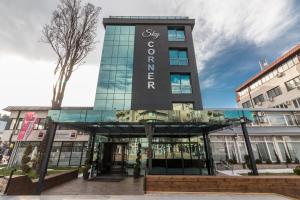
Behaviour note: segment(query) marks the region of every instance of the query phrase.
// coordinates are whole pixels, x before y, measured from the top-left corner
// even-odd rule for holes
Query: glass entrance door
[[[127,160],[128,143],[121,143],[105,142],[98,146],[101,147],[98,151],[97,162],[97,175],[110,174],[117,174],[122,175],[126,174],[126,170]]]

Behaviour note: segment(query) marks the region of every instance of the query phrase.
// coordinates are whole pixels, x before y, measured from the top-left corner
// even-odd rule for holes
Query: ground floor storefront
[[[87,151],[88,147],[88,141],[54,141],[51,152],[48,167],[77,167],[83,165],[86,158]],[[15,149],[14,150],[11,156],[11,166],[20,166],[22,158],[24,154],[26,148],[31,145],[33,150],[30,156],[31,160],[35,160],[37,152],[42,142],[32,141],[25,141],[23,142],[17,142],[13,143]]]
[[[208,173],[207,155],[205,149],[202,136],[171,138],[173,137],[154,137],[150,143],[147,137],[123,138],[111,138],[99,135],[96,135],[94,141],[92,155],[92,161],[93,165],[92,176],[94,177],[109,174],[120,174],[132,176],[135,174],[134,169],[136,165],[140,163],[140,170],[139,175],[150,174],[179,174],[202,175],[207,175]],[[148,147],[151,143],[151,148]]]
[[[254,135],[250,135],[251,144],[255,159],[258,164],[265,163],[269,164],[276,163],[299,163],[300,155],[300,134],[288,135],[282,133],[281,135],[259,134]],[[246,146],[245,141],[242,135],[232,134],[219,135],[213,134],[210,137],[212,151],[213,157],[215,162],[218,163],[222,161],[229,161],[234,164],[235,163],[245,163],[245,156],[248,155]]]

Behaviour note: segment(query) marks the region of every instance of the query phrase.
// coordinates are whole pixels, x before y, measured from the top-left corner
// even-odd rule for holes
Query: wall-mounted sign
[[[150,29],[146,29],[143,33],[142,31],[142,37],[146,38],[150,38],[150,41],[147,42],[147,89],[154,90],[156,86],[155,83],[155,44],[154,40],[158,39],[160,35],[159,33],[154,30]]]
[[[160,34],[154,30],[150,29],[146,29],[142,34],[142,37],[147,38],[151,38],[155,40],[155,39],[159,38]]]

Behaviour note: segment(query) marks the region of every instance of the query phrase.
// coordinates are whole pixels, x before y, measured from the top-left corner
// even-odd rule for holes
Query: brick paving
[[[144,194],[143,186],[144,178],[135,179],[132,177],[121,178],[115,177],[116,178],[108,177],[101,177],[103,178],[87,181],[80,178],[76,179],[47,190],[42,193],[44,195],[140,195]]]

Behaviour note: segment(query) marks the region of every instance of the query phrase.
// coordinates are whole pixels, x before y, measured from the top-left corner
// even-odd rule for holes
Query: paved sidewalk
[[[140,195],[144,194],[143,184],[144,178],[134,179],[133,177],[129,177],[121,178],[115,177],[108,176],[110,177],[103,177],[98,179],[87,181],[80,178],[70,181],[47,190],[42,193],[42,195],[98,195]]]
[[[139,195],[131,196],[133,195],[115,196],[117,195],[109,196],[89,195],[85,195],[55,196],[44,196],[46,195],[40,196],[5,196],[1,197],[1,200],[75,200],[79,199],[88,200],[142,200],[288,200],[288,198],[276,195],[268,194],[224,194],[220,193],[216,194],[202,193],[192,194],[174,193],[168,194],[165,193],[161,194],[155,194]]]
[[[289,168],[284,168],[286,169],[260,169],[259,168],[258,173],[275,173],[273,174],[279,173],[277,174],[284,173],[293,173],[293,169]],[[247,169],[243,169],[239,170],[220,170],[219,172],[226,175],[233,176],[242,176],[239,174],[246,174],[251,171]]]

